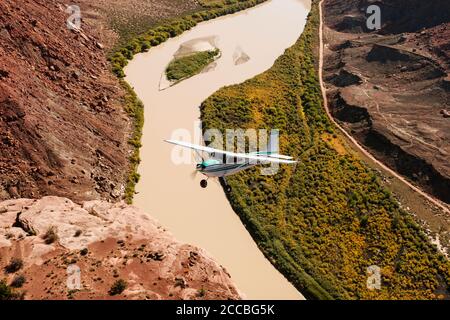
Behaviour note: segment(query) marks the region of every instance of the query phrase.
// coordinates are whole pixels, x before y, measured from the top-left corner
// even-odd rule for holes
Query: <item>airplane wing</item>
[[[287,160],[292,160],[295,158],[288,156],[276,154],[269,154],[268,156],[272,158],[275,158]]]
[[[194,150],[206,152],[210,154],[221,154],[232,157],[238,157],[236,158],[255,160],[263,162],[281,163],[290,164],[298,163],[290,157],[277,155],[279,157],[261,156],[254,154],[243,154],[225,151],[212,148],[184,142],[172,140],[164,140],[166,142],[183,147],[192,149]]]
[[[276,153],[264,152],[256,152],[258,153],[253,153],[250,155],[265,156],[272,158],[275,158],[287,160],[293,160],[294,158],[289,156],[281,155]]]

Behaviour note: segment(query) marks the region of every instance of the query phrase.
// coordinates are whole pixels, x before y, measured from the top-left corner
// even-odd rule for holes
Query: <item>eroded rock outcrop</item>
[[[1,0],[0,8],[0,200],[15,198],[38,198],[48,195],[67,197],[77,202],[99,199],[121,200],[129,174],[129,156],[133,148],[128,142],[134,126],[125,111],[127,107],[127,93],[113,74],[107,56],[124,36],[128,38],[140,33],[159,22],[201,8],[199,1],[129,0],[82,0],[74,2],[62,0]],[[80,25],[74,24],[80,15]],[[76,28],[69,28],[70,23]]]
[[[23,275],[26,281],[21,289],[27,292],[25,297],[29,299],[63,299],[67,298],[84,299],[103,299],[107,298],[136,299],[239,299],[240,295],[226,270],[216,262],[203,250],[193,246],[179,242],[148,214],[135,207],[120,203],[115,204],[99,201],[91,201],[78,205],[67,199],[56,197],[46,197],[39,200],[22,199],[0,202],[0,263],[1,271],[10,283],[15,277]],[[67,286],[68,267],[80,268],[81,286],[80,290],[73,290]],[[120,295],[112,296],[108,293],[112,285],[119,279],[124,279],[127,284],[125,291]],[[5,268],[14,259],[19,259],[23,264],[19,271],[7,273]]]
[[[84,21],[80,30],[67,28],[68,15],[64,2],[59,0],[45,0],[25,1],[5,0],[0,3],[0,200],[15,198],[37,198],[47,195],[67,196],[76,201],[100,199],[119,199],[123,193],[129,167],[128,156],[131,125],[123,107],[124,91],[110,69],[106,56],[107,52],[103,49],[94,27]]]
[[[325,36],[324,69],[328,95],[332,113],[349,131],[379,159],[420,186],[425,190],[445,202],[450,203],[450,124],[448,115],[450,102],[448,79],[450,72],[450,5],[448,1],[425,2],[421,1],[383,0],[378,1],[366,0],[324,0]],[[368,30],[366,26],[367,17],[366,10],[372,3],[381,7],[382,25],[380,30]]]

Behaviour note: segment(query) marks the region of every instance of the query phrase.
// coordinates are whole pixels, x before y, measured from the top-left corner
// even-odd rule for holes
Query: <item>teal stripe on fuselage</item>
[[[229,165],[225,164],[215,165],[209,166],[202,171],[207,172],[213,172],[226,171],[238,168],[247,164],[245,163],[241,164],[235,164]]]

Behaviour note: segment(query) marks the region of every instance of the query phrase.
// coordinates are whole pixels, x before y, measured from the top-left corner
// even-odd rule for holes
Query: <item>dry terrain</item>
[[[77,2],[81,9],[81,30],[69,30],[66,23],[69,16],[66,10],[69,3],[61,0],[5,0],[0,2],[0,122],[0,200],[15,198],[37,198],[47,195],[65,196],[77,202],[95,199],[120,200],[124,193],[127,178],[130,171],[128,158],[131,152],[128,140],[131,134],[130,120],[123,109],[125,93],[118,80],[111,72],[107,57],[110,48],[117,44],[121,34],[129,31],[130,35],[138,33],[145,27],[153,24],[160,20],[194,10],[200,6],[196,1],[135,0],[131,1],[106,0]],[[132,24],[139,23],[139,27]]]
[[[365,8],[374,1],[356,0],[343,1],[327,0],[324,3],[325,25],[325,81],[333,115],[355,137],[378,158],[425,190],[446,203],[450,203],[450,162],[448,161],[450,152],[450,91],[449,79],[450,49],[450,6],[448,1],[410,1],[408,5],[399,0],[377,1],[381,8],[383,28],[378,31],[368,31],[366,25]]]
[[[26,299],[239,299],[240,295],[227,272],[200,248],[178,242],[145,212],[120,202],[131,170],[129,158],[133,151],[129,142],[134,126],[125,110],[127,92],[112,72],[107,57],[111,49],[125,39],[124,35],[133,36],[161,20],[196,10],[201,6],[195,1],[134,0],[130,1],[103,0],[97,1],[81,0],[77,2],[81,9],[81,28],[70,29],[67,25],[69,2],[61,0],[1,0],[0,5],[0,130],[0,300],[7,284]],[[72,269],[80,270],[81,286],[79,290],[71,290],[66,281],[77,275]],[[116,292],[110,291],[116,282]]]
[[[118,199],[121,195],[128,165],[127,161],[129,121],[124,113],[121,101],[122,90],[109,70],[103,45],[93,36],[89,25],[83,25],[83,31],[72,31],[67,28],[65,8],[59,1],[18,1],[8,0],[0,2],[0,75],[0,130],[1,134],[0,163],[0,199],[25,197],[34,198],[49,194],[70,196],[75,201],[102,198]]]
[[[137,208],[121,203],[113,204],[100,201],[91,201],[78,205],[67,199],[55,197],[45,197],[39,200],[22,199],[0,202],[0,279],[6,279],[8,284],[23,275],[25,282],[16,291],[25,293],[25,299],[212,299],[240,299],[240,294],[232,282],[226,270],[215,262],[204,250],[187,244],[180,243],[148,214]],[[111,295],[109,291],[115,282],[122,279],[126,282],[126,287],[122,294]],[[81,283],[79,289],[68,288],[67,283],[76,284],[74,268],[79,268]],[[14,261],[20,261],[18,270],[10,270]]]
[[[120,0],[99,0],[95,1],[87,0],[80,0],[76,2],[80,7],[83,19],[87,22],[97,27],[96,30],[105,41],[108,47],[114,46],[117,41],[125,41],[136,35],[146,31],[152,26],[160,22],[170,18],[179,16],[187,12],[195,11],[202,8],[199,2],[195,0],[130,0],[126,1]]]

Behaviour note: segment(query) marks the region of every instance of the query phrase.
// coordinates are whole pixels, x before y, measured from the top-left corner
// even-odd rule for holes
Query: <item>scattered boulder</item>
[[[353,85],[358,85],[362,83],[362,79],[356,74],[353,73],[349,71],[344,68],[340,70],[339,74],[335,75],[335,76],[331,81],[332,83],[338,87],[345,87]]]

